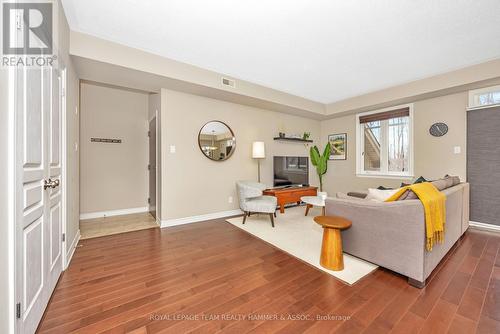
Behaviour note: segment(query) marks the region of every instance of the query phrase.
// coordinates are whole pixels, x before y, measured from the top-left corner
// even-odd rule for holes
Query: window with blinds
[[[411,177],[413,173],[413,166],[412,155],[413,151],[412,142],[412,115],[413,105],[405,105],[387,109],[365,113],[357,115],[357,174],[361,176],[393,176],[397,177],[406,176]]]

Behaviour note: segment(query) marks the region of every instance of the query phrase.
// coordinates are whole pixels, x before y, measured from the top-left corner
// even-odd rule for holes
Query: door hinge
[[[19,319],[21,318],[21,303],[17,303],[16,306],[16,318]]]
[[[17,30],[22,30],[22,20],[23,20],[22,16],[18,11],[15,16],[16,22],[15,21],[16,27]]]
[[[151,131],[148,131],[148,137],[152,136],[151,135]]]
[[[65,237],[65,233],[63,233],[62,236],[62,241],[65,242],[66,238]]]
[[[151,169],[151,165],[149,163],[148,165],[148,170],[150,170]]]
[[[149,197],[148,199],[148,204],[150,204],[151,203],[151,199]]]

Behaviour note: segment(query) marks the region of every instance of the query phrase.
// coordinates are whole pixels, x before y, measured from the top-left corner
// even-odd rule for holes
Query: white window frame
[[[414,127],[413,116],[414,104],[405,104],[403,105],[395,106],[377,110],[356,114],[356,176],[361,177],[387,178],[408,179],[412,179],[414,176]],[[404,172],[392,172],[388,171],[388,152],[387,131],[381,130],[381,160],[380,171],[364,171],[364,133],[361,129],[360,117],[403,108],[409,108],[409,118],[408,122],[409,130],[409,151],[408,162],[409,170]]]
[[[469,91],[468,98],[468,110],[480,109],[485,108],[489,108],[497,106],[500,106],[500,103],[494,104],[481,105],[479,102],[478,96],[482,94],[499,92],[500,94],[500,85],[496,85],[498,86],[492,86],[479,89],[471,90]]]

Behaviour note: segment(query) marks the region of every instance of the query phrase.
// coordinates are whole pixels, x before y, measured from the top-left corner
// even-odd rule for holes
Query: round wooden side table
[[[349,228],[352,224],[352,222],[344,218],[336,216],[317,216],[313,220],[323,227],[323,234],[321,254],[320,259],[320,263],[324,268],[336,271],[344,270],[342,245],[341,230]]]

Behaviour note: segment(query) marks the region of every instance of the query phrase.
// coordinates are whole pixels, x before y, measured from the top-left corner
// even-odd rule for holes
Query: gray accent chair
[[[247,216],[250,216],[251,213],[265,213],[269,214],[272,226],[274,228],[274,220],[277,204],[277,198],[273,196],[269,196],[263,195],[263,191],[267,188],[264,184],[251,181],[239,181],[236,183],[239,200],[240,209],[244,212],[243,224],[245,224]]]

